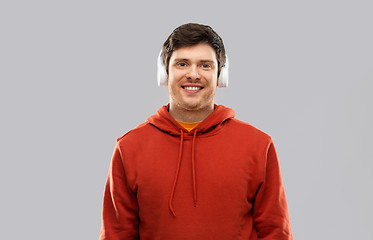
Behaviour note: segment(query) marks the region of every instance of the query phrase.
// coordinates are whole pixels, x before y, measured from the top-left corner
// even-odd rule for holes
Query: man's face
[[[172,53],[169,64],[168,75],[168,86],[170,97],[170,102],[173,108],[174,107],[185,110],[199,110],[213,107],[214,103],[214,98],[217,87],[217,79],[218,65],[215,50],[209,45],[205,43],[202,43],[197,45],[179,48]]]

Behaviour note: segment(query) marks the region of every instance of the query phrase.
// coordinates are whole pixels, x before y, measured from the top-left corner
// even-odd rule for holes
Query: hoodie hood
[[[184,138],[192,138],[191,158],[192,172],[193,199],[194,207],[198,206],[197,205],[197,188],[196,181],[195,146],[197,135],[206,135],[215,134],[222,127],[222,123],[230,118],[234,118],[235,114],[233,110],[222,105],[214,105],[214,111],[203,121],[199,125],[189,132],[178,123],[168,112],[169,104],[161,107],[156,113],[156,114],[148,118],[147,122],[161,130],[175,136],[180,136],[179,154],[177,160],[177,165],[176,170],[169,201],[169,208],[172,214],[176,217],[176,214],[173,208],[173,200],[178,180],[181,164],[182,155],[183,151],[183,146]]]
[[[214,111],[194,129],[189,133],[192,133],[198,129],[198,135],[203,134],[208,134],[213,133],[221,128],[221,124],[228,119],[235,117],[235,113],[233,109],[231,109],[222,105],[218,105],[214,104]],[[168,133],[172,135],[181,135],[181,131],[188,133],[188,131],[181,126],[170,114],[168,111],[169,107],[169,104],[163,106],[153,115],[149,117],[146,121],[159,129]]]

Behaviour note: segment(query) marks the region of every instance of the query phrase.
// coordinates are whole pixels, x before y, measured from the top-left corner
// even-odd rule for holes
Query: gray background
[[[155,1],[132,3],[121,1],[0,1],[0,47],[1,161],[0,172],[1,196],[0,213],[1,239],[98,239],[103,191],[115,139],[142,122],[168,100],[167,88],[158,88],[156,84],[156,58],[163,42],[175,27],[188,22],[197,22],[210,25],[223,37],[231,65],[229,89],[218,89],[216,102],[235,109],[237,118],[248,122],[271,135],[276,143],[288,200],[291,222],[295,239],[373,239],[372,223],[373,205],[372,123],[373,37],[372,29],[373,17],[372,1],[248,1],[219,3],[215,1]]]

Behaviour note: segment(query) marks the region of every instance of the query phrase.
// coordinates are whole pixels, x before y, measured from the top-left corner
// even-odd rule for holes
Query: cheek
[[[211,73],[210,75],[206,76],[209,81],[211,85],[217,85],[218,79],[217,73]]]
[[[169,92],[174,94],[176,93],[178,88],[179,88],[177,81],[177,80],[174,75],[170,75],[168,81],[168,88]]]
[[[172,72],[169,72],[168,76],[168,80],[171,84],[175,84],[173,83],[177,82],[177,73],[173,72],[175,71],[170,71]]]

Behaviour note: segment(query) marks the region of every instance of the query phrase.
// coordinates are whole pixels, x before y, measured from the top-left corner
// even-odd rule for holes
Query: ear
[[[165,67],[163,62],[162,55],[162,48],[161,50],[158,57],[157,62],[157,78],[158,86],[167,86],[168,82],[168,75]]]
[[[229,74],[229,61],[227,55],[226,56],[226,61],[222,68],[221,69],[220,74],[218,78],[218,87],[222,88],[226,88],[228,86]]]

